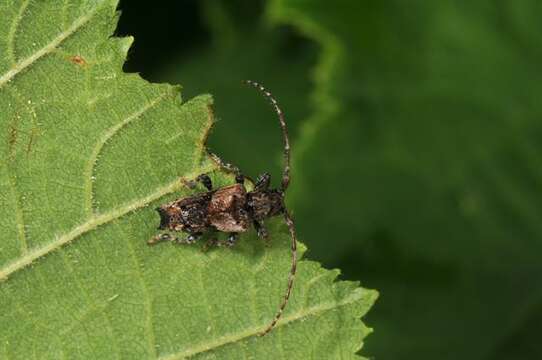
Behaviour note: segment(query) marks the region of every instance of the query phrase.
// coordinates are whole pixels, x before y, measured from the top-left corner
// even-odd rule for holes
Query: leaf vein
[[[309,304],[310,299],[309,295],[312,288],[320,279],[327,275],[326,273],[320,273],[312,278],[308,281],[306,282],[302,292],[304,296],[305,300],[305,306],[308,306]]]
[[[20,246],[20,251],[23,256],[28,252],[28,244],[26,236],[24,214],[22,209],[22,205],[19,199],[18,195],[16,182],[16,178],[13,174],[13,172],[9,165],[6,165],[5,167],[8,174],[8,182],[14,201],[16,226],[17,230],[17,236],[19,240]]]
[[[141,267],[141,262],[137,257],[135,249],[128,236],[124,236],[123,240],[124,238],[134,263],[134,266],[137,270],[137,275],[139,278],[142,285],[144,296],[143,296],[145,312],[145,325],[147,329],[147,334],[148,346],[151,354],[153,358],[157,358],[155,332],[152,319],[152,301],[150,295]]]
[[[204,281],[203,274],[203,267],[199,267],[199,271],[198,272],[199,276],[198,286],[199,284],[199,289],[202,295],[202,299],[208,321],[207,323],[210,324],[212,330],[215,332],[217,328],[216,324],[214,320],[211,304],[209,300],[209,294],[207,293]]]
[[[144,197],[125,204],[113,210],[92,217],[85,222],[75,227],[68,232],[57,237],[51,241],[28,251],[25,255],[5,265],[0,268],[0,282],[7,280],[8,277],[25,268],[37,260],[59,249],[69,243],[89,232],[101,226],[111,222],[129,213],[133,212],[166,195],[179,190],[183,186],[182,181],[176,180],[164,186],[159,188],[154,192]],[[216,165],[212,164],[208,165],[198,169],[185,177],[188,180],[192,180],[203,172],[208,172],[216,169]]]
[[[64,0],[61,13],[62,22],[62,26],[65,28],[67,25],[67,13],[69,4],[69,0]]]
[[[267,324],[250,328],[237,333],[229,334],[220,337],[209,341],[196,344],[191,348],[186,349],[177,353],[165,355],[158,358],[161,360],[174,360],[192,357],[231,344],[237,343],[251,337],[257,336],[266,328]],[[354,291],[340,301],[322,303],[316,306],[302,309],[283,317],[281,321],[275,326],[278,328],[299,320],[321,313],[333,310],[341,307],[350,305],[362,299],[363,295],[363,291]]]
[[[110,303],[109,301],[101,304],[97,304],[93,302],[90,295],[88,290],[79,279],[73,267],[67,258],[63,251],[61,251],[61,256],[64,264],[69,272],[73,277],[76,285],[78,286],[81,291],[87,302],[87,309],[83,315],[77,321],[66,327],[66,330],[57,332],[63,336],[73,330],[76,324],[78,324],[88,315],[95,309],[98,312],[105,318],[106,325],[112,339],[115,339],[114,334],[113,328],[110,320],[105,310]],[[117,342],[113,341],[116,355],[120,359],[121,355],[118,346]]]
[[[94,179],[93,175],[98,158],[106,143],[123,128],[136,119],[142,116],[146,112],[155,106],[166,97],[167,93],[164,93],[159,96],[145,105],[140,109],[131,114],[115,125],[110,128],[99,138],[94,147],[89,160],[87,163],[84,177],[85,181],[84,187],[85,189],[85,210],[90,217],[95,213],[94,204],[94,193],[93,187]]]
[[[14,42],[16,32],[21,21],[25,11],[29,4],[30,0],[25,0],[21,5],[18,12],[11,25],[7,36],[6,43],[6,59],[9,64],[10,62],[12,66],[16,66],[17,60],[15,55]]]
[[[79,30],[83,26],[91,20],[101,8],[101,6],[96,6],[92,11],[80,17],[72,23],[70,27],[61,33],[49,43],[26,58],[19,61],[9,70],[7,72],[0,76],[0,88],[1,88],[18,74],[33,64],[42,57],[50,53],[64,41]]]

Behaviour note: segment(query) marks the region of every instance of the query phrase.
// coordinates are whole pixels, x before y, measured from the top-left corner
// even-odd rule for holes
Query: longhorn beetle
[[[210,240],[209,244],[231,246],[235,244],[239,233],[247,231],[252,223],[260,238],[267,239],[268,233],[264,226],[264,220],[273,216],[282,215],[288,227],[291,238],[291,248],[292,260],[285,294],[277,312],[271,322],[260,334],[260,337],[270,332],[280,318],[288,302],[293,286],[297,263],[297,243],[294,222],[285,206],[284,199],[285,192],[290,182],[290,149],[287,128],[283,113],[274,97],[261,85],[248,79],[246,83],[260,90],[270,102],[278,116],[283,138],[283,146],[284,166],[280,189],[270,189],[270,173],[264,173],[259,176],[252,191],[247,192],[244,185],[244,177],[236,167],[225,163],[212,153],[211,155],[221,166],[235,173],[236,184],[213,190],[212,182],[208,174],[201,174],[196,179],[209,191],[192,196],[178,199],[157,208],[161,220],[158,229],[163,230],[187,232],[188,236],[182,239],[165,232],[154,237],[147,243],[151,245],[161,241],[172,241],[176,243],[193,244],[203,233],[216,231],[229,233],[227,241]]]

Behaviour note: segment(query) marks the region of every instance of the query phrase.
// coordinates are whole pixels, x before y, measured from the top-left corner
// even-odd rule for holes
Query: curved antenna
[[[284,297],[277,313],[272,321],[265,330],[260,333],[259,336],[263,336],[270,332],[275,326],[279,319],[281,318],[283,311],[287,304],[292,290],[297,267],[297,243],[294,223],[293,220],[286,209],[284,211],[284,218],[289,230],[291,237],[291,247],[292,259],[290,271],[288,279],[287,288]]]
[[[278,116],[282,132],[283,137],[284,155],[284,163],[285,161],[281,183],[281,188],[282,192],[285,192],[289,184],[290,178],[290,148],[287,128],[283,112],[279,107],[278,103],[270,92],[266,90],[263,86],[256,82],[249,80],[245,80],[245,83],[254,87],[261,91],[264,95],[271,103],[274,109]]]
[[[288,227],[291,238],[291,251],[292,257],[290,271],[288,278],[286,291],[278,310],[270,324],[258,335],[263,336],[270,332],[275,326],[281,317],[290,297],[292,290],[297,268],[297,241],[294,222],[287,210],[285,208],[283,214],[286,223]],[[284,166],[281,184],[281,192],[284,194],[290,182],[290,149],[288,133],[284,115],[281,109],[279,108],[278,103],[271,93],[258,83],[247,79],[245,82],[261,91],[270,102],[278,116],[283,136],[284,156]]]

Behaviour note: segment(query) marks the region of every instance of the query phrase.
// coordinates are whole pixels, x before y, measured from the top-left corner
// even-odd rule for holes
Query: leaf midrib
[[[75,227],[68,232],[59,236],[44,245],[28,250],[26,254],[0,268],[0,282],[7,280],[9,276],[23,269],[38,259],[47,255],[102,225],[109,223],[131,212],[135,211],[164,196],[180,190],[183,186],[183,181],[178,179],[164,186],[159,188],[154,192],[142,198],[137,199],[123,205],[108,212],[91,217],[85,222]],[[181,178],[187,180],[192,180],[202,173],[210,172],[217,168],[217,164],[211,163],[192,172]]]

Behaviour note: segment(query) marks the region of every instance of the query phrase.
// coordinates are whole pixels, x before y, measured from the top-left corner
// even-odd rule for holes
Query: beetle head
[[[170,219],[171,219],[166,210],[161,207],[157,207],[155,210],[159,213],[160,217],[160,224],[158,228],[160,230],[164,230],[168,228],[169,227]]]

